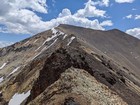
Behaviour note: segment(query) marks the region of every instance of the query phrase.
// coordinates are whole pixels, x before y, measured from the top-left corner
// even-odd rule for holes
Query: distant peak
[[[74,25],[62,24],[61,24],[57,27],[65,27],[72,26]]]
[[[127,34],[123,31],[118,29],[110,29],[112,30],[108,30],[108,32],[115,32],[123,33]]]
[[[114,28],[116,29],[112,29],[108,31],[119,31],[121,30]]]

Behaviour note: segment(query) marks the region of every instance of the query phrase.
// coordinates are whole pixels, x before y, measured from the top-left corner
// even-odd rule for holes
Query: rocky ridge
[[[61,25],[58,27],[38,34],[30,38],[24,40],[20,42],[16,43],[11,46],[0,49],[0,105],[13,105],[17,104],[26,105],[87,105],[113,105],[111,104],[120,105],[139,105],[140,101],[140,81],[138,75],[140,73],[137,68],[139,68],[138,64],[140,60],[138,56],[140,55],[139,50],[140,41],[121,32],[117,30],[113,30],[105,32],[82,28],[73,26],[65,25]],[[130,49],[134,51],[133,52],[130,58],[128,53],[125,54],[123,50],[118,49],[118,47],[124,48],[123,45],[127,45],[132,48],[135,44],[135,47]],[[115,43],[110,39],[112,38],[124,40],[124,43],[121,42],[122,45],[116,43],[112,49],[112,46],[108,46],[108,44]],[[106,36],[110,40],[107,45],[106,41],[102,43],[102,46],[97,42]],[[118,54],[121,53],[122,61],[115,59]],[[17,97],[20,97],[22,101],[17,103]],[[134,44],[129,44],[126,40],[131,40]],[[104,53],[105,49],[111,52]],[[94,37],[98,35],[98,39]],[[127,59],[123,59],[124,56]],[[115,37],[114,35],[119,34]],[[92,41],[88,39],[93,39]],[[129,66],[130,61],[131,65]],[[105,35],[108,34],[108,36]],[[134,67],[134,69],[131,68]]]

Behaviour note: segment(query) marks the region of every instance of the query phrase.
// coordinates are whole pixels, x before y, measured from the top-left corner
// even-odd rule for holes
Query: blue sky
[[[0,42],[16,42],[22,40],[35,34],[59,25],[60,24],[69,24],[89,28],[101,30],[108,30],[116,28],[123,31],[128,33],[140,39],[140,0],[29,0],[1,0],[0,3]]]

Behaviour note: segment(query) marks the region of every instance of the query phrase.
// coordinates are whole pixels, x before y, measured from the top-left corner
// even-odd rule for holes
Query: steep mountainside
[[[7,47],[0,49],[0,105],[66,105],[128,105],[139,105],[140,101],[140,59],[140,40],[126,34],[118,30],[102,31],[94,30],[78,27],[67,25],[61,25],[56,28],[38,34],[32,37],[19,42]]]
[[[139,45],[140,47],[140,43],[139,39],[133,37],[116,29],[108,31],[94,31],[90,29],[83,28],[77,27],[73,27],[66,25],[61,25],[61,26],[57,28],[64,32],[69,34],[73,34],[80,38],[81,39],[83,39],[85,43],[89,44],[89,45],[93,50],[99,53],[99,52],[103,53],[113,60],[114,60],[118,63],[121,63],[125,68],[130,69],[132,70],[130,71],[136,73],[137,77],[138,76],[140,75],[139,67],[140,69],[140,50]],[[96,50],[97,48],[97,51]]]

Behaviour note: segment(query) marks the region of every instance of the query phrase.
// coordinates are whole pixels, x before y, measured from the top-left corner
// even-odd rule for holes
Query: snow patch
[[[55,35],[50,36],[52,37],[47,38],[46,42],[51,40],[56,37],[62,34],[62,33],[53,28],[51,30],[53,31],[51,32]]]
[[[57,29],[52,28],[51,30],[54,35],[52,35],[52,36],[47,38],[47,39],[42,43],[43,44],[34,51],[38,51],[44,44],[45,46],[45,43],[50,41],[57,37],[57,36],[64,35],[64,33],[60,31],[55,30]],[[64,39],[66,37],[65,35]]]
[[[76,37],[72,36],[68,44],[66,45],[69,46],[70,45],[75,38]]]
[[[0,70],[4,68],[5,67],[7,63],[4,63],[0,68]]]
[[[67,36],[67,34],[66,33],[63,37],[63,41]]]
[[[57,37],[57,36],[64,35],[64,33],[53,28],[51,30],[54,35],[52,35],[52,36],[47,38],[43,43],[42,46],[47,42],[48,42]]]
[[[53,43],[48,46],[43,48],[41,51],[42,52],[45,50],[49,49],[54,43],[55,45],[55,43],[58,39],[59,38],[55,39]]]
[[[48,38],[43,42],[42,46],[47,42],[49,41],[49,38]]]
[[[0,83],[4,80],[2,76],[0,79]]]
[[[38,54],[34,56],[31,60],[33,60],[42,53],[40,51]]]
[[[25,45],[29,43],[29,42],[28,40],[25,44]]]
[[[38,56],[44,51],[48,49],[54,44],[55,44],[55,43],[58,39],[59,38],[55,39],[53,43],[48,46],[43,48],[39,53],[32,58],[32,60],[36,58]]]
[[[16,72],[20,67],[18,67],[14,69],[9,75],[10,75]]]
[[[65,34],[61,31],[59,31],[59,35],[63,35]]]
[[[39,47],[34,51],[38,51],[42,46],[39,46],[41,47]]]
[[[63,35],[64,33],[61,31],[59,31],[54,28],[51,29],[51,30],[53,34]]]
[[[37,38],[33,43],[35,43],[39,40]]]
[[[59,38],[55,39],[55,41],[50,45],[45,49],[51,48],[50,47],[54,44],[55,44],[58,39]]]
[[[20,105],[30,94],[30,90],[26,93],[24,93],[20,94],[16,93],[9,102],[8,105]]]
[[[53,34],[56,34],[58,31],[54,28],[51,29]]]
[[[49,41],[58,36],[58,34],[56,34],[52,36],[46,39],[46,41],[42,44],[44,44]]]
[[[51,29],[51,30],[53,34],[63,35],[64,33],[61,31],[59,31],[54,28]]]

